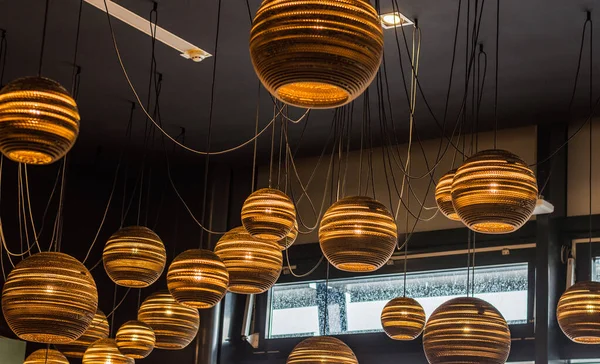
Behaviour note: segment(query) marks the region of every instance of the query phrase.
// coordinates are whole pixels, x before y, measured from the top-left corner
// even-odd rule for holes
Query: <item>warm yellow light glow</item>
[[[287,364],[313,364],[317,363],[330,364],[358,364],[358,361],[353,351],[343,342],[337,338],[325,336],[308,338],[296,345],[288,357]]]
[[[308,108],[333,108],[349,103],[361,94],[369,85],[374,78],[380,65],[383,53],[383,33],[378,15],[368,1],[360,0],[300,0],[296,1],[282,0],[264,0],[257,12],[253,22],[250,38],[250,54],[257,75],[269,92],[280,100],[291,105]]]
[[[155,337],[154,330],[148,325],[140,321],[135,320],[131,320],[122,325],[116,333],[116,343],[121,353],[133,359],[142,359],[148,356],[154,348],[156,339]]]
[[[69,362],[63,354],[56,350],[39,349],[28,356],[22,364],[69,364]]]
[[[384,330],[389,337],[395,340],[407,341],[416,339],[421,333],[425,325],[425,312],[421,305],[414,299],[406,297],[398,297],[388,302],[383,309],[381,313],[381,323]]]
[[[57,349],[62,352],[65,356],[75,358],[82,358],[87,348],[92,344],[98,340],[109,337],[109,324],[105,314],[98,309],[92,321],[92,322],[84,334],[74,341],[64,345],[57,345]]]
[[[565,291],[559,300],[556,313],[558,322],[563,332],[568,338],[577,343],[584,344],[600,344],[600,328],[598,324],[600,321],[600,283],[591,281],[580,281]]]
[[[252,193],[245,201],[242,208],[241,215],[242,224],[251,236],[261,239],[279,241],[284,238],[293,228],[296,221],[296,212],[295,207],[291,199],[284,193],[276,189],[269,188],[265,188]]]
[[[14,81],[6,85],[0,92],[0,150],[5,156],[14,161],[29,164],[43,165],[52,163],[62,158],[72,148],[79,133],[79,124],[80,118],[76,103],[66,90],[55,81],[41,77],[26,77]]]
[[[384,29],[390,29],[396,27],[410,25],[414,23],[403,15],[398,12],[393,12],[380,15],[381,24]]]
[[[134,359],[128,357],[121,353],[114,339],[107,338],[96,341],[88,348],[85,353],[82,360],[82,364],[134,364]]]

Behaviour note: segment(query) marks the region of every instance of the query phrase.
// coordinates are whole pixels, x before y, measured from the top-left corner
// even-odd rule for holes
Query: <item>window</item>
[[[593,281],[600,282],[600,257],[595,257],[592,259],[594,259],[592,267],[593,271]]]
[[[325,280],[318,281],[275,285],[271,291],[269,301],[269,319],[267,323],[267,338],[276,338],[302,336],[350,334],[382,331],[380,320],[380,313],[386,303],[393,298],[404,295],[404,274],[394,274],[385,276],[330,280],[327,289]],[[528,263],[515,264],[475,268],[475,296],[491,303],[501,312],[510,324],[527,323],[528,295]],[[466,269],[411,273],[406,276],[406,296],[416,298],[424,308],[427,317],[442,303],[452,298],[465,295],[466,289],[467,273]],[[327,328],[322,328],[325,318],[325,302],[327,302]]]

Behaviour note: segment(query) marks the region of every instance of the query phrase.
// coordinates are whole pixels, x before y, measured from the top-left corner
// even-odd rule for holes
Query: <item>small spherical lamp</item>
[[[461,221],[453,206],[452,199],[451,191],[452,183],[457,169],[455,169],[448,172],[440,178],[436,186],[435,193],[435,197],[436,203],[440,211],[445,216],[449,219],[456,221]]]
[[[328,364],[358,364],[358,360],[352,350],[343,342],[337,338],[325,336],[308,338],[296,345],[288,357],[287,364],[315,364],[319,363]]]
[[[168,270],[167,277],[167,283],[169,290],[172,295],[178,302],[191,307],[201,309],[206,309],[212,307],[222,300],[226,293],[229,283],[229,274],[225,265],[219,256],[210,250],[200,249],[192,249],[184,252],[177,256],[173,261]]]
[[[592,281],[581,281],[576,283],[563,293],[558,303],[557,310],[557,320],[564,334],[571,340],[577,343],[584,344],[600,344],[600,283]]]
[[[56,350],[48,349],[39,349],[28,356],[22,364],[69,364],[69,362],[65,356],[60,352]]]
[[[489,234],[503,234],[517,231],[532,215],[537,202],[538,190],[535,175],[526,163],[516,155],[504,150],[486,150],[477,153],[467,159],[457,171],[453,180],[451,193],[454,208],[463,223],[473,231]]]
[[[66,90],[55,81],[41,77],[26,77],[11,82],[0,90],[0,152],[8,158],[16,162],[37,165],[44,165],[52,163],[62,158],[73,146],[79,133],[80,119],[76,103]]]
[[[125,356],[119,349],[114,339],[106,338],[97,341],[88,348],[85,353],[82,360],[82,364],[134,364],[134,359]]]
[[[298,1],[276,0],[264,0],[255,15],[250,36],[250,54],[256,73],[267,90],[281,101],[294,106],[309,108],[333,108],[349,103],[361,94],[369,85],[377,73],[383,54],[383,33],[378,14],[368,1],[360,0],[304,0]]]
[[[189,345],[198,332],[200,321],[198,310],[178,303],[171,295],[168,291],[159,291],[148,297],[142,304],[138,312],[138,320],[148,324],[154,331],[156,340],[155,347],[159,349],[176,350],[182,349]]]
[[[57,349],[62,352],[65,356],[73,358],[82,358],[85,352],[89,346],[98,340],[106,338],[109,336],[109,324],[107,318],[103,312],[98,309],[92,321],[92,322],[86,331],[76,340],[67,344],[61,345],[57,345]]]
[[[299,233],[299,230],[297,220],[294,224],[294,226],[286,236],[281,240],[277,243],[280,245],[281,250],[285,250],[289,248],[289,247],[293,245],[297,238]]]
[[[278,190],[270,188],[264,188],[253,193],[247,198],[242,207],[241,216],[242,223],[250,235],[257,238],[278,241],[284,238],[293,228],[296,221],[296,212],[294,204],[290,198],[285,194]]]
[[[130,320],[120,327],[116,334],[115,341],[121,353],[130,358],[135,359],[142,359],[147,357],[151,353],[154,348],[156,339],[155,337],[154,330],[147,324],[143,322],[135,320]]]
[[[155,282],[159,278],[163,271],[166,264],[166,251],[163,243],[159,236],[151,230],[145,227],[139,226],[124,227],[112,235],[106,244],[103,253],[103,262],[105,270],[112,281],[121,286],[132,288],[144,288],[149,286]]]
[[[281,249],[276,241],[265,240],[253,237],[246,231],[244,227],[237,227],[223,235],[215,247],[215,252],[223,261],[229,273],[229,291],[242,294],[259,294],[264,292],[273,286],[279,277],[281,272],[283,261]]]
[[[2,311],[9,326],[20,339],[34,342],[52,344],[61,344],[68,343],[77,339],[88,329],[97,310],[98,296],[96,285],[91,275],[84,265],[74,258],[60,252],[42,252],[31,256],[18,263],[9,275],[4,285],[2,293]]]
[[[326,212],[321,221],[319,231],[319,240],[322,251],[329,262],[339,270],[353,272],[371,272],[380,268],[390,259],[397,245],[397,227],[393,215],[384,205],[372,198],[363,196],[354,196],[342,199],[332,205]]]
[[[395,340],[406,341],[414,340],[420,335],[424,328],[426,319],[425,313],[423,307],[414,299],[406,297],[399,297],[393,299],[386,304],[381,313],[381,322],[383,329],[389,337]]]
[[[510,351],[511,339],[508,324],[498,310],[490,304],[480,299],[471,297],[462,297],[447,301],[435,310],[426,324],[423,336],[423,344],[426,357],[430,364],[468,363],[505,364]]]

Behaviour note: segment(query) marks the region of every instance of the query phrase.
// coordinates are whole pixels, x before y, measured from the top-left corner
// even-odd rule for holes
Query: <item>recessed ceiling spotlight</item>
[[[411,25],[415,24],[408,18],[402,14],[398,12],[390,12],[392,13],[381,14],[380,16],[382,27],[385,29],[390,29],[395,27]]]
[[[84,0],[88,3],[105,12],[108,7],[108,13],[112,16],[148,35],[152,36],[151,30],[155,26],[147,20],[112,1],[106,0],[106,8],[104,0]],[[209,53],[162,28],[156,25],[156,39],[180,52],[181,56],[187,59],[191,59],[195,62],[199,62],[211,56]]]

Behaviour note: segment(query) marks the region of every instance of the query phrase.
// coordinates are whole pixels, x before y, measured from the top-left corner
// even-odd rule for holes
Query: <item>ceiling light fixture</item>
[[[395,27],[412,25],[415,23],[402,14],[398,12],[390,12],[392,13],[381,14],[380,16],[381,24],[384,29],[391,29]]]
[[[193,60],[195,62],[199,62],[211,56],[209,53],[183,39],[159,26],[156,26],[156,39],[180,52],[182,57]],[[106,0],[106,6],[110,15],[148,35],[152,36],[151,30],[155,25],[147,20],[110,0]],[[84,0],[89,4],[105,12],[106,12],[105,4],[104,0]]]

